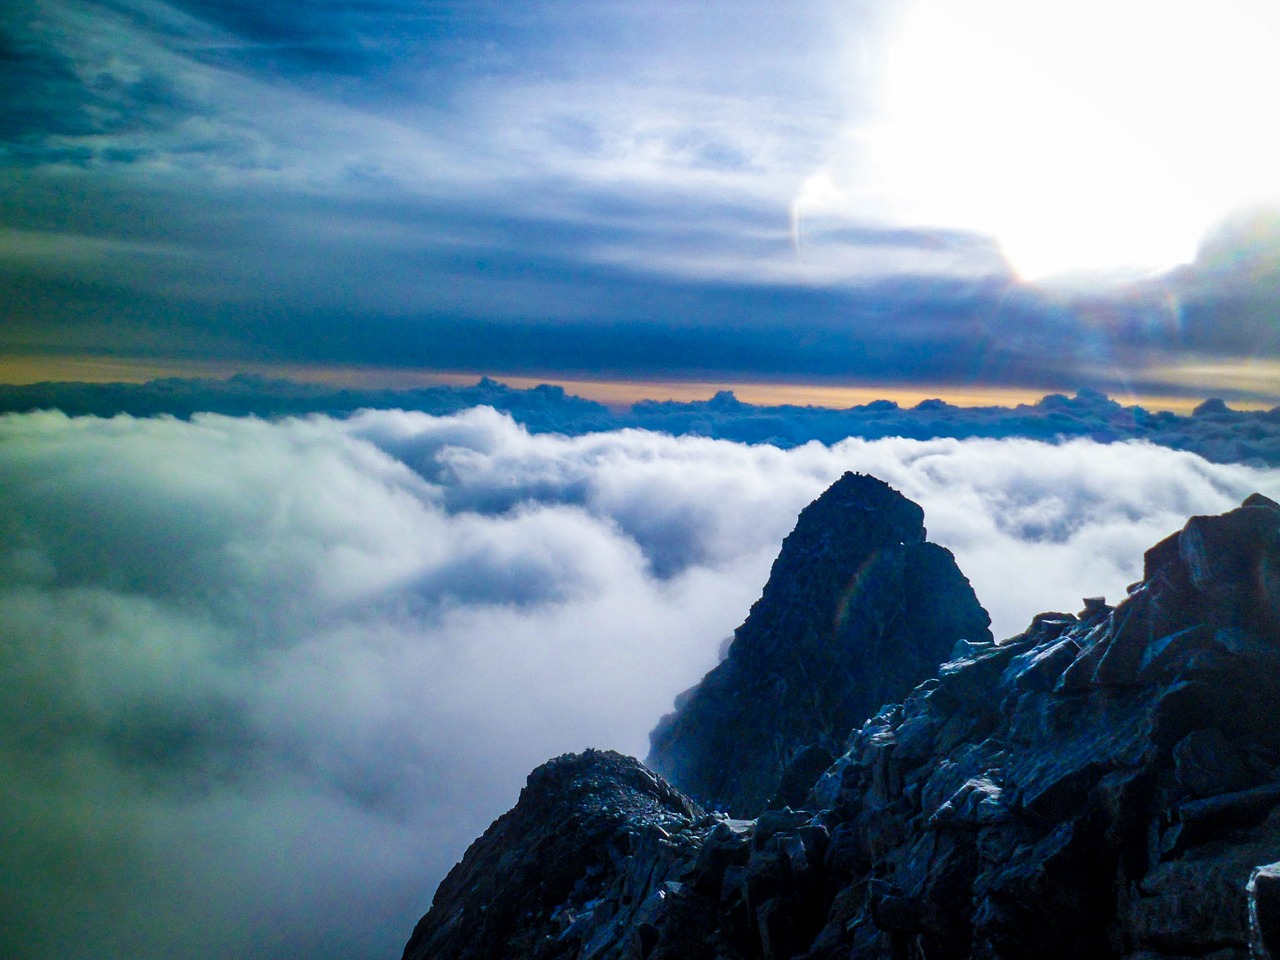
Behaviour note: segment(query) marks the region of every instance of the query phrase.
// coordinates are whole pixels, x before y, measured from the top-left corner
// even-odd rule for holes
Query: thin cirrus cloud
[[[744,617],[799,509],[847,468],[875,473],[923,504],[932,539],[951,547],[1004,636],[1044,608],[1077,609],[1082,595],[1118,595],[1140,572],[1141,551],[1197,513],[1224,510],[1255,489],[1280,497],[1277,474],[1146,445],[889,439],[781,449],[631,430],[581,436],[531,435],[504,416],[482,407],[444,418],[391,411],[270,422],[199,414],[191,420],[12,415],[0,419],[0,629],[8,639],[0,679],[0,760],[8,882],[2,888],[4,953],[42,957],[367,957],[395,955],[443,874],[488,821],[512,803],[527,771],[549,756],[594,745],[643,754],[647,732],[675,696],[713,663],[721,641]]]
[[[724,333],[741,308],[743,277],[790,287],[803,272],[825,278],[833,266],[795,264],[786,210],[790,188],[827,119],[826,94],[803,76],[816,42],[812,19],[723,5],[674,17],[657,9],[544,4],[423,8],[389,3],[361,13],[339,3],[301,11],[230,4],[117,3],[87,9],[50,0],[35,20],[11,23],[13,89],[6,194],[0,275],[13,295],[5,346],[67,349],[86,342],[115,352],[330,358],[321,343],[348,358],[443,366],[510,366],[522,351],[501,351],[504,324],[531,331],[562,324],[546,365],[584,369],[600,364],[591,340],[621,324],[634,324],[655,353],[673,356],[666,328],[704,322]],[[816,311],[828,327],[839,313],[817,299],[800,305],[799,321]],[[869,258],[872,269],[898,251],[914,262],[920,251],[893,243]],[[621,368],[630,350],[622,343],[611,363]],[[481,341],[475,350],[451,346],[468,337]]]
[[[1266,203],[1276,146],[1254,114],[1275,70],[1264,50],[1277,25],[1254,5],[1219,4],[1206,22],[1144,0],[1021,8],[990,0],[960,14],[931,0],[870,4],[814,0],[782,10],[747,0],[696,5],[534,2],[497,4],[321,3],[302,7],[217,0],[120,0],[92,5],[38,0],[0,12],[0,283],[6,296],[0,350],[315,363],[343,362],[512,373],[580,372],[650,378],[722,373],[946,384],[991,383],[1074,390],[1177,365],[1185,356],[1272,357],[1279,348],[1267,327],[1275,275],[1275,231],[1230,229],[1230,270],[1213,241],[1181,272],[1066,292],[1021,285],[1017,270],[1118,244],[1142,261],[1142,236],[1176,237],[1183,260],[1194,255],[1194,235],[1235,204]],[[1098,188],[1085,204],[1072,169]],[[1192,145],[1180,130],[1214,129]]]

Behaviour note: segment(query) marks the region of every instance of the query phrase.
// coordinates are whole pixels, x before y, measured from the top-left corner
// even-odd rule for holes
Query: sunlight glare
[[[995,236],[1017,272],[1027,279],[1078,271],[1155,270],[1190,261],[1205,230],[1235,208],[1280,197],[1280,127],[1273,123],[1275,91],[1280,88],[1280,5],[1232,0],[1206,5],[1134,0],[1080,0],[1071,4],[1029,4],[1019,0],[911,0],[885,48],[876,114],[821,173],[823,190],[804,190],[796,205],[809,215],[882,216],[920,226],[960,228]],[[841,161],[857,167],[839,201],[833,201],[831,184],[842,182]]]

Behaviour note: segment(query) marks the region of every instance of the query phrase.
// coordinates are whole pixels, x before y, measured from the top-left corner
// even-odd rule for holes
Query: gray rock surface
[[[697,806],[634,759],[610,752],[588,751],[551,760],[531,773],[516,805],[476,840],[438,888],[432,907],[416,927],[403,955],[408,960],[446,957],[485,960],[592,955],[607,947],[615,957],[645,916],[636,909],[652,895],[660,899],[668,870],[698,854],[689,827],[705,817]],[[609,923],[595,915],[596,905],[608,900]],[[596,942],[595,952],[582,954],[583,939]],[[568,941],[575,949],[570,955],[562,945]]]
[[[406,957],[532,957],[721,960],[1001,960],[1086,958],[1243,960],[1276,956],[1280,928],[1280,507],[1257,496],[1222,517],[1198,517],[1147,553],[1144,577],[1115,608],[1093,601],[1079,614],[1041,614],[1025,632],[1002,643],[967,642],[927,680],[859,726],[806,796],[804,809],[768,809],[752,822],[707,814],[634,761],[596,753],[553,761],[449,876],[411,941]]]
[[[735,635],[726,658],[677,701],[677,710],[662,720],[652,734],[648,764],[703,804],[741,816],[757,816],[778,792],[785,773],[810,746],[838,756],[850,731],[887,702],[896,701],[934,672],[960,639],[988,641],[990,620],[948,550],[927,541],[922,508],[874,477],[847,473],[801,513],[794,531],[786,538],[762,594]]]

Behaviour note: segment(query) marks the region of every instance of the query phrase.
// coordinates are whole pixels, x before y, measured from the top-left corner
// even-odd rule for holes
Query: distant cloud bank
[[[1140,573],[1142,551],[1196,513],[1223,511],[1255,489],[1280,498],[1280,473],[1136,442],[881,438],[787,447],[629,429],[579,434],[534,432],[483,406],[444,416],[391,410],[273,420],[198,413],[190,418],[71,418],[56,412],[0,416],[0,634],[6,638],[0,681],[0,771],[8,878],[0,893],[0,954],[29,957],[350,958],[395,956],[449,865],[516,794],[530,768],[556,753],[597,745],[643,754],[651,725],[715,660],[721,641],[743,620],[799,510],[846,469],[876,474],[924,505],[930,538],[952,549],[1004,637],[1042,608],[1078,609],[1082,595],[1118,596]],[[543,431],[564,415],[568,399],[535,391],[526,401],[545,400]],[[728,399],[695,407],[714,423]]]
[[[572,395],[553,385],[517,390],[484,377],[473,387],[435,386],[416,389],[345,389],[241,375],[224,380],[171,378],[142,384],[44,383],[17,386],[0,384],[0,413],[57,409],[72,415],[192,416],[199,412],[276,417],[317,413],[343,417],[362,409],[398,409],[444,415],[483,405],[505,412],[534,433],[554,432],[575,435],[634,427],[681,436],[700,436],[789,448],[813,441],[831,445],[847,438],[1024,438],[1048,441],[1085,437],[1103,442],[1132,439],[1193,452],[1213,462],[1280,466],[1280,407],[1264,411],[1234,410],[1220,400],[1205,400],[1189,417],[1119,404],[1096,390],[1082,389],[1073,395],[1049,394],[1036,403],[1011,407],[962,407],[931,399],[907,408],[885,399],[842,410],[807,406],[761,406],[740,402],[728,391],[705,401],[679,402],[643,401],[621,411]]]

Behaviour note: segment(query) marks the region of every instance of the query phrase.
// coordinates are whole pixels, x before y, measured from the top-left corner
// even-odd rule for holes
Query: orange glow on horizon
[[[618,408],[644,400],[687,402],[710,399],[717,391],[730,390],[742,402],[760,406],[791,405],[842,409],[879,400],[892,400],[906,409],[933,397],[959,407],[997,406],[1007,407],[1038,402],[1049,390],[1017,387],[910,384],[859,386],[795,382],[768,382],[729,378],[718,380],[632,380],[555,376],[489,374],[492,378],[519,390],[545,383],[562,387],[568,393]],[[0,356],[0,383],[18,385],[52,381],[95,383],[138,383],[169,377],[223,379],[240,373],[337,387],[403,389],[435,385],[472,386],[483,373],[350,365],[333,366],[130,358]],[[1194,397],[1157,393],[1112,392],[1107,395],[1121,404],[1186,414],[1217,389],[1247,389],[1280,395],[1280,365],[1269,365],[1265,371],[1255,363],[1223,364],[1163,368],[1151,371],[1171,387],[1204,388],[1204,393]],[[1268,409],[1280,401],[1228,400],[1232,409]]]

